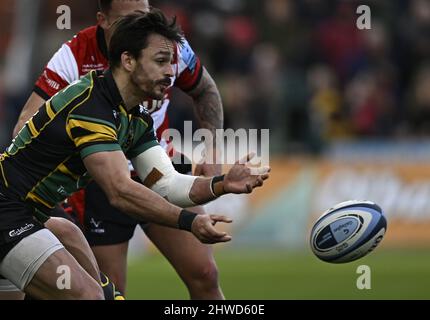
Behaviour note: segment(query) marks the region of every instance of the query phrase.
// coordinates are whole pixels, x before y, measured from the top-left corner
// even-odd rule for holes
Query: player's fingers
[[[208,233],[206,229],[201,229],[200,231],[199,229],[198,236],[199,240],[204,243],[211,243],[214,239],[216,237],[211,237],[209,233]],[[225,235],[217,237],[217,238],[221,238]]]
[[[267,180],[268,179],[270,175],[267,173],[268,174],[261,175],[262,180]]]
[[[256,179],[255,184],[256,187],[261,187],[263,184],[263,180],[261,176],[260,176]]]
[[[271,170],[271,168],[267,166],[263,166],[265,167],[251,168],[250,169],[251,175],[263,175],[268,174]]]
[[[250,153],[246,156],[236,162],[236,164],[245,164],[249,162],[253,157],[254,159],[255,153],[256,152],[252,152]]]
[[[210,217],[213,221],[213,225],[217,223],[218,222],[230,223],[234,221],[230,218],[226,216],[216,215],[210,215]]]
[[[208,244],[213,244],[225,242],[228,242],[232,240],[232,237],[228,235],[226,235],[226,236],[222,238],[212,239],[207,238],[201,239],[199,240],[203,243]]]
[[[251,193],[253,189],[253,188],[251,184],[252,183],[247,183],[246,186],[247,193]]]
[[[202,233],[206,238],[213,239],[213,240],[224,239],[224,238],[229,235],[225,232],[218,231],[217,228],[216,230],[212,224],[207,224],[206,226],[205,224],[205,229]]]
[[[253,189],[262,186],[263,182],[261,179],[256,179],[253,183]]]
[[[205,235],[207,238],[214,239],[219,239],[225,237],[227,234],[228,233],[219,231],[212,226],[214,225],[208,225],[205,230]]]
[[[232,240],[232,237],[229,235],[225,235],[224,237],[216,239],[214,239],[212,243],[215,243],[228,242]]]
[[[211,244],[221,242],[227,242],[231,240],[231,236],[229,235],[225,232],[221,232],[214,228],[214,226],[208,221],[204,224],[203,224],[197,229],[195,233],[199,240],[203,243]],[[226,221],[230,222],[232,220],[228,218],[223,216],[215,216],[214,220],[219,221]]]
[[[225,242],[231,241],[232,238],[231,235],[227,234],[222,235],[224,236],[219,236],[209,237],[209,239],[212,243]]]

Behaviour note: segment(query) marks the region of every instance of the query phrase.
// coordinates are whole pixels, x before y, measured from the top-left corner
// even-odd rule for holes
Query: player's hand
[[[254,188],[261,187],[265,180],[269,178],[270,167],[264,166],[266,167],[252,168],[248,167],[247,165],[251,159],[256,155],[254,154],[249,154],[244,158],[238,161],[229,171],[225,177],[223,183],[224,192],[237,194],[244,193],[251,193]]]
[[[194,174],[196,176],[203,176],[207,177],[218,176],[222,174],[222,167],[220,159],[221,156],[219,151],[215,148],[210,148],[205,150],[204,159],[198,164],[196,166]]]
[[[222,165],[220,164],[215,164],[199,163],[201,164],[197,164],[195,170],[194,175],[197,176],[203,176],[208,177],[217,176],[222,174]]]
[[[193,222],[191,227],[191,231],[202,243],[209,244],[213,244],[223,242],[227,242],[231,241],[232,237],[225,232],[220,232],[214,227],[217,222],[231,223],[232,221],[231,219],[225,216],[213,215],[197,215]]]

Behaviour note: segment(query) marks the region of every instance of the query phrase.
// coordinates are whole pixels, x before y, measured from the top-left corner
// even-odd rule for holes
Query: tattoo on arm
[[[194,99],[194,110],[201,128],[209,129],[215,137],[216,129],[223,129],[224,123],[223,107],[220,94],[214,81],[207,71],[205,68],[201,79],[197,87],[188,93]]]

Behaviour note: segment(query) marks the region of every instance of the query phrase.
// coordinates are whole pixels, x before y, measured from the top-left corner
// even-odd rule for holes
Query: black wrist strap
[[[182,210],[179,216],[178,223],[178,225],[179,229],[189,231],[191,232],[191,227],[193,222],[197,215],[196,213],[191,212],[184,209],[185,210]]]
[[[219,182],[223,182],[225,177],[225,175],[221,175],[223,176],[215,176],[212,178],[211,185],[211,191],[214,196],[217,197],[221,196],[224,193],[223,186],[222,184],[219,184]]]

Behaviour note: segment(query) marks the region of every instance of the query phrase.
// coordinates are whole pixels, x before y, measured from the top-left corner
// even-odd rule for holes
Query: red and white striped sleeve
[[[72,46],[76,44],[77,38],[75,38],[62,46],[53,56],[46,66],[42,74],[38,79],[33,90],[46,100],[53,96],[59,91],[67,86],[71,83],[79,79],[79,72],[78,63],[75,55],[72,50]]]

